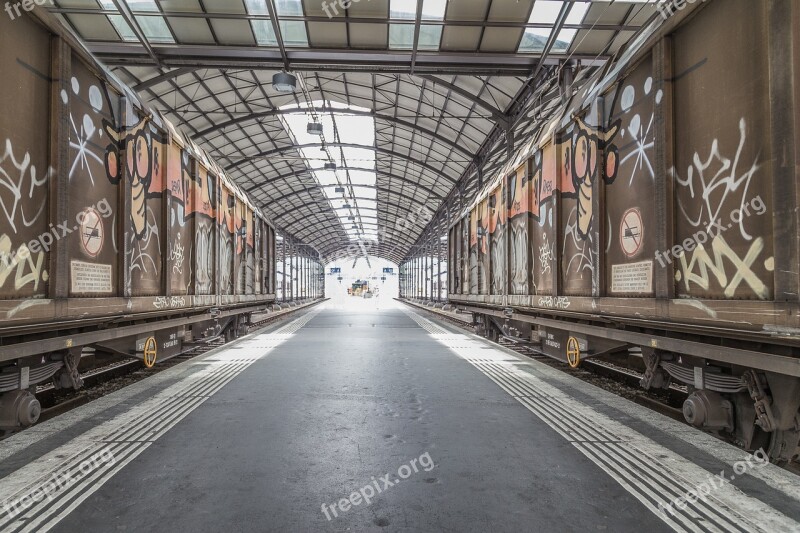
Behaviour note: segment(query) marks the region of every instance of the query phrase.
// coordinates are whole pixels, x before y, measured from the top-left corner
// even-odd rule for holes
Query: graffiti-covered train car
[[[29,16],[12,21],[0,16],[0,151],[0,430],[28,424],[37,417],[37,404],[28,389],[53,378],[57,386],[80,386],[77,365],[83,350],[141,357],[148,366],[180,352],[182,343],[218,336],[237,337],[253,312],[261,311],[276,298],[276,230],[261,211],[204,151],[161,115],[143,106],[135,94],[92,60],[70,36]]]
[[[800,432],[800,329],[798,243],[798,137],[796,133],[799,99],[798,64],[800,5],[789,1],[718,0],[698,3],[641,33],[615,62],[564,91],[561,102],[546,111],[536,134],[463,212],[449,232],[449,300],[474,312],[479,329],[486,334],[522,337],[546,354],[577,366],[582,358],[619,353],[642,360],[643,387],[667,387],[672,382],[689,386],[691,393],[683,408],[687,421],[709,430],[732,433],[751,450],[769,444],[771,457],[785,460],[796,453]]]

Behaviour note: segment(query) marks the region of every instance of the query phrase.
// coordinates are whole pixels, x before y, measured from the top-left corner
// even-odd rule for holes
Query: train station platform
[[[325,303],[281,324],[253,334],[9,438],[0,445],[0,531],[509,531],[800,531],[800,490],[795,475],[695,430],[576,379],[563,372],[452,328],[421,311],[396,302],[362,302],[355,308]]]

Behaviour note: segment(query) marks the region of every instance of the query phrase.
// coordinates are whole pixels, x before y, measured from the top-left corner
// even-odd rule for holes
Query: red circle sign
[[[83,213],[82,219],[80,225],[80,239],[82,247],[85,253],[92,258],[96,258],[102,249],[104,238],[104,230],[101,217],[95,208],[87,208]]]
[[[622,218],[620,229],[620,244],[623,251],[627,257],[632,257],[638,253],[641,249],[644,237],[644,230],[642,216],[638,208],[632,208],[625,212]]]

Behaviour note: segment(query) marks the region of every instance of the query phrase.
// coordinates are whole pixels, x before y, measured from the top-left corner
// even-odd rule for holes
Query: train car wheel
[[[580,365],[581,361],[581,355],[579,343],[578,339],[574,337],[569,337],[567,344],[567,352],[566,350],[567,361],[570,367],[574,369]]]
[[[144,366],[148,368],[152,368],[156,364],[157,358],[157,344],[155,338],[151,336],[145,342],[143,352],[143,360]]]

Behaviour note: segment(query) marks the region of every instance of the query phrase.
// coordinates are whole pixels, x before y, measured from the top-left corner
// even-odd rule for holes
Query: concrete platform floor
[[[0,531],[143,531],[232,532],[247,531],[800,531],[800,485],[796,476],[694,430],[555,370],[453,329],[400,304],[357,301],[355,306],[320,305],[297,319],[247,337],[0,442]]]

